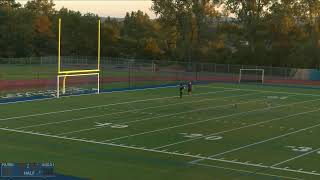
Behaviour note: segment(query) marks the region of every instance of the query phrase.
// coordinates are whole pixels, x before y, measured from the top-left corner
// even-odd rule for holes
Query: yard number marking
[[[112,128],[119,129],[127,128],[129,126],[127,125],[116,124],[110,123],[103,123],[95,122],[96,125],[94,126],[99,127],[108,127]]]
[[[210,141],[214,141],[219,140],[224,138],[220,136],[210,136],[206,137],[206,136],[202,134],[192,133],[181,133],[180,134],[184,136],[182,137],[189,138],[200,138],[202,137],[206,140]]]
[[[277,99],[284,100],[288,98],[287,96],[269,96],[266,98],[271,99]]]
[[[309,147],[302,147],[290,146],[286,146],[286,147],[291,149],[292,151],[299,152],[308,152],[313,150],[313,148]],[[318,153],[320,153],[319,151]]]

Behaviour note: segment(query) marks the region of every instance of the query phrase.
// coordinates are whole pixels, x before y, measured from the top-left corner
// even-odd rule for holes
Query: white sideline
[[[275,118],[270,120],[263,121],[261,122],[248,125],[228,130],[226,130],[211,134],[201,137],[190,139],[183,141],[178,142],[166,145],[154,148],[152,149],[158,149],[165,148],[170,146],[174,146],[175,145],[184,143],[197,140],[216,135],[218,135],[235,131],[243,129],[250,127],[252,127],[267,123],[276,121],[297,116],[306,114],[314,112],[320,111],[319,109],[316,110],[308,111],[294,114],[282,117]],[[303,103],[302,101],[301,103]]]
[[[245,173],[252,174],[260,175],[265,176],[267,176],[281,178],[296,180],[303,180],[303,179],[292,177],[277,175],[272,174],[268,173],[256,172],[255,171],[243,170],[232,168],[223,167],[219,166],[211,165],[200,163],[190,163],[192,164],[200,166],[215,168],[220,169],[233,171]]]
[[[119,144],[100,142],[92,140],[79,139],[75,138],[71,138],[63,136],[52,135],[39,133],[34,132],[30,132],[18,130],[11,129],[5,128],[0,128],[0,130],[11,132],[19,133],[23,134],[34,135],[38,136],[54,138],[58,139],[74,141],[79,142],[91,143],[92,144],[106,145],[114,147],[119,147],[133,150],[137,150],[149,152],[159,153],[173,155],[185,157],[194,158],[205,158],[209,160],[218,161],[228,162],[231,163],[236,163],[232,161],[226,161],[218,159],[211,158],[209,157],[205,157],[198,155],[194,155],[182,153],[165,151],[163,150],[159,150],[149,149],[141,147],[129,146]],[[275,169],[283,171],[287,171],[299,173],[304,174],[320,175],[320,174],[307,172],[303,171],[298,171],[282,168],[278,168],[266,167],[268,168]],[[242,163],[244,164],[242,165],[250,165],[248,164]]]
[[[173,116],[181,114],[183,114],[187,113],[200,111],[210,109],[215,109],[223,107],[227,107],[235,104],[233,103],[231,104],[229,104],[218,106],[209,107],[197,109],[188,111],[184,111],[182,112],[169,114],[158,116],[137,120],[125,122],[121,122],[121,124],[128,124],[138,122],[147,121],[152,119],[156,119],[160,118]],[[59,135],[63,135],[75,133],[87,131],[92,130],[104,128],[106,128],[106,126],[101,126],[99,127],[90,128],[79,130],[74,131],[58,134]],[[262,101],[264,100],[255,100],[253,101],[247,101],[243,103],[236,103],[239,104],[244,104],[252,102]]]
[[[173,88],[178,86],[166,86],[164,87],[158,87],[138,89],[123,90],[117,91],[100,92],[100,94],[109,94],[114,93],[129,92],[142,91],[158,89]],[[0,105],[15,104],[29,102],[40,101],[49,100],[58,99],[55,97],[50,97],[46,98],[36,99],[30,100],[18,101],[14,102],[10,102],[0,103]],[[71,95],[59,97],[62,98],[69,98],[74,97],[87,96],[94,95],[94,93],[88,93],[90,94],[85,94]]]
[[[226,99],[228,98],[246,96],[244,95],[260,94],[258,93],[251,93],[247,94],[233,96],[229,96],[220,98],[211,98],[199,100],[184,102],[168,104],[165,105],[153,106],[145,108],[131,110],[123,111],[112,113],[98,115],[92,116],[88,116],[80,118],[76,118],[67,120],[54,122],[38,124],[34,125],[26,126],[15,128],[13,129],[23,129],[27,128],[44,126],[48,125],[64,123],[69,122],[75,121],[79,121],[84,119],[88,119],[97,118],[105,116],[115,115],[132,112],[142,111],[144,110],[171,106],[183,104],[195,103],[209,101],[222,99]],[[225,91],[218,91],[221,92],[227,92]],[[231,90],[234,91],[236,90]]]
[[[289,133],[283,134],[279,136],[273,137],[265,140],[250,144],[237,148],[220,153],[213,155],[209,156],[209,158],[214,158],[218,156],[219,156],[233,152],[250,147],[260,144],[262,144],[266,142],[273,141],[273,140],[282,138],[290,135],[295,134],[312,129],[318,127],[320,127],[320,123],[318,123],[318,124],[301,129]],[[199,162],[204,160],[206,159],[198,159],[191,162]],[[279,163],[275,165],[278,165],[282,163]],[[305,155],[307,155],[306,153]]]
[[[138,136],[146,134],[155,133],[153,132],[158,132],[170,129],[174,129],[174,128],[186,126],[200,123],[210,121],[224,118],[229,117],[246,114],[259,111],[267,110],[276,108],[289,106],[297,104],[309,102],[314,101],[318,101],[316,100],[308,100],[310,101],[299,102],[283,105],[273,107],[269,108],[262,108],[249,111],[232,114],[231,115],[221,116],[213,118],[205,119],[207,120],[196,121],[192,123],[190,123],[174,126],[161,129],[154,130],[141,133],[125,136],[112,139],[105,140],[102,142],[112,141],[126,138],[131,137]],[[163,147],[161,147],[157,147],[153,149],[159,149]]]
[[[56,111],[44,113],[33,114],[29,115],[12,117],[6,118],[1,118],[0,121],[5,121],[15,119],[19,119],[23,118],[40,116],[47,115],[62,113],[68,112],[79,111],[84,110],[97,108],[104,107],[119,105],[128,104],[134,103],[151,101],[165,99],[170,99],[179,97],[177,96],[169,96],[167,97],[162,97],[147,99],[131,101],[126,102],[122,102],[110,104],[105,104],[101,105],[93,106],[78,108],[70,109],[66,110]],[[230,90],[218,91],[214,92],[202,93],[200,93],[193,96],[198,96],[208,94],[214,94],[218,92],[235,91],[241,89],[234,89]]]

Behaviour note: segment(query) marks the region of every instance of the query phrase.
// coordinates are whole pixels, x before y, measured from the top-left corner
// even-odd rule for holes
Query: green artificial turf
[[[318,138],[320,134],[320,93],[318,89],[271,86],[215,83],[195,86],[192,97],[185,94],[182,99],[178,98],[178,88],[166,88],[79,96],[12,104],[0,105],[0,136],[1,144],[0,153],[2,162],[54,162],[58,173],[92,179],[157,180],[229,180],[320,179],[320,142]]]

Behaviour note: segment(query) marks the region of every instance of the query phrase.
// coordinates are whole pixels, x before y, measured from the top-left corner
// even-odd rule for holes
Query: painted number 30
[[[189,138],[202,138],[209,141],[214,141],[222,139],[224,137],[218,136],[206,136],[202,134],[190,133],[181,133],[180,134],[184,136],[182,137]]]

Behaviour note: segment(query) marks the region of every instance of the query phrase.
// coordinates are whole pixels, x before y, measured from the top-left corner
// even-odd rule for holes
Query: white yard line
[[[75,138],[63,136],[53,135],[41,133],[27,131],[11,129],[7,128],[0,128],[0,130],[10,132],[23,134],[39,136],[44,137],[48,137],[58,139],[67,140],[71,141],[82,142],[101,145],[106,145],[114,147],[119,147],[134,150],[141,150],[149,152],[154,152],[167,154],[180,156],[194,158],[204,158],[204,157],[196,155],[187,154],[174,152],[170,152],[166,151],[149,149],[142,147],[128,146],[120,144],[109,143],[101,142],[93,140],[87,140],[79,138]]]
[[[169,114],[158,116],[137,120],[125,122],[121,122],[121,124],[129,124],[137,122],[148,121],[152,120],[153,119],[157,119],[161,118],[174,116],[177,115],[189,113],[194,112],[211,109],[215,109],[219,108],[226,107],[234,105],[234,103],[230,104],[229,104],[218,106],[209,107],[192,110],[188,111],[184,111],[182,112]],[[97,127],[84,129],[68,132],[62,133],[57,135],[63,135],[70,134],[87,131],[104,128],[106,128],[106,126],[100,126],[102,127]],[[241,103],[236,103],[239,104],[245,104],[253,102],[262,101],[264,100],[255,100],[253,101],[248,101]]]
[[[272,141],[278,139],[291,135],[303,132],[317,127],[320,127],[320,123],[317,124],[312,126],[311,126],[295,131],[289,133],[283,134],[279,136],[274,137],[250,144],[237,148],[220,153],[213,155],[209,156],[209,158],[215,158],[215,157],[223,155],[240,150],[257,145],[262,144],[266,142]],[[192,161],[194,163],[199,162],[204,160],[206,159],[199,159]]]
[[[247,94],[244,94],[240,95],[230,96],[218,98],[211,98],[199,100],[184,102],[175,103],[163,105],[155,106],[153,106],[145,108],[131,110],[123,111],[112,113],[103,114],[99,115],[82,117],[81,118],[77,118],[61,121],[46,123],[32,125],[19,127],[13,129],[23,129],[35,127],[45,126],[49,125],[58,124],[75,121],[79,121],[81,120],[88,119],[97,118],[105,116],[116,115],[133,112],[136,112],[145,110],[172,106],[184,104],[195,103],[209,101],[222,99],[226,99],[230,98],[246,96],[256,94],[260,94],[258,93],[251,93]]]
[[[300,173],[311,175],[320,176],[320,173],[310,172],[299,170],[288,169],[284,168],[270,167],[268,168],[278,170],[291,172]]]
[[[230,171],[234,171],[239,172],[251,174],[263,176],[267,176],[281,178],[289,179],[294,180],[303,180],[303,179],[292,177],[277,175],[272,174],[268,173],[264,173],[255,171],[243,170],[232,168],[218,166],[206,164],[200,163],[190,163],[192,164],[200,166],[208,167],[213,168],[221,169]]]
[[[120,137],[106,140],[102,141],[104,142],[111,141],[128,138],[152,133],[163,131],[176,128],[185,126],[192,125],[209,121],[225,118],[235,116],[252,113],[253,112],[261,111],[266,110],[282,107],[290,106],[303,103],[315,101],[320,101],[318,100],[311,100],[307,101],[299,102],[283,105],[277,106],[269,108],[263,108],[249,111],[237,113],[229,115],[216,117],[214,118],[210,118],[205,120],[197,121],[190,123],[174,126],[160,129],[149,131],[144,132],[130,135]],[[162,146],[161,147],[157,147],[154,149],[158,149],[162,148]]]
[[[288,172],[292,172],[302,174],[306,174],[311,175],[320,176],[320,174],[319,173],[304,171],[291,169],[285,168],[280,168],[269,166],[262,165],[258,164],[249,163],[233,161],[221,159],[218,159],[207,157],[208,158],[204,157],[208,160],[214,161],[227,163],[231,164],[235,164],[245,166],[256,167],[258,168],[273,169]],[[189,163],[194,164],[198,164],[200,163],[194,162],[190,162]]]
[[[154,148],[152,149],[159,149],[168,147],[176,145],[201,139],[208,137],[210,137],[216,135],[220,135],[222,134],[231,132],[243,129],[250,127],[259,126],[257,125],[265,124],[271,122],[278,121],[283,119],[287,119],[293,117],[303,115],[310,113],[316,112],[320,111],[320,109],[315,109],[317,110],[308,111],[294,114],[286,116],[276,118],[264,121],[257,123],[252,124],[244,126],[243,126],[236,128],[215,133],[200,137],[186,140],[162,146]],[[303,103],[305,102],[300,102]]]
[[[100,94],[109,94],[113,93],[130,92],[143,91],[159,89],[174,88],[178,86],[176,85],[175,87],[174,85],[172,86],[159,87],[138,89],[122,90],[116,91],[100,92]],[[21,101],[11,102],[0,103],[0,105],[15,104],[29,102],[40,101],[49,100],[58,99],[55,97],[50,97],[46,98],[37,99],[29,100],[25,100]],[[65,98],[78,97],[83,96],[98,95],[94,93],[90,93],[88,94],[81,94],[75,95],[61,96],[60,99]]]
[[[273,165],[272,166],[272,167],[276,167],[277,166],[291,161],[302,157],[306,156],[315,152],[316,152],[320,151],[320,148],[319,148],[317,149],[316,149],[306,153],[303,153],[303,154],[289,159],[275,164]]]
[[[150,99],[140,100],[126,102],[122,102],[111,104],[107,104],[94,106],[88,107],[78,108],[66,110],[49,112],[45,113],[32,114],[30,115],[20,116],[5,118],[0,119],[0,121],[3,121],[13,119],[19,119],[28,117],[32,117],[46,115],[62,113],[67,112],[78,111],[82,110],[91,109],[95,108],[112,106],[117,105],[125,104],[129,104],[133,103],[150,101],[164,99],[176,98],[179,96],[170,96],[168,97],[162,97]],[[212,89],[223,89],[225,90],[220,92],[222,92],[230,90],[237,91],[235,90],[251,91],[265,93],[263,92],[271,93],[275,93],[296,95],[313,96],[320,96],[320,95],[314,94],[295,93],[280,91],[282,92],[276,91],[254,90],[252,89],[236,88],[218,87],[199,85],[197,85],[197,87],[204,87]],[[194,94],[193,96],[216,93],[217,92],[207,92],[209,93],[204,93]],[[158,88],[149,88],[152,89],[160,89]],[[126,92],[124,91],[123,91],[121,92]],[[109,92],[108,92],[106,93],[111,93]]]
[[[89,140],[73,138],[66,137],[62,136],[52,135],[40,133],[23,131],[21,130],[17,130],[5,128],[0,128],[0,130],[10,132],[32,135],[44,137],[48,137],[52,138],[65,140],[79,142],[94,144],[101,145],[107,145],[113,147],[118,147],[127,149],[143,151],[148,152],[160,153],[165,154],[178,156],[192,158],[200,158],[204,159],[205,158],[209,160],[220,161],[222,161],[218,159],[214,159],[209,157],[204,157],[199,155],[195,155],[183,153],[165,151],[161,150],[148,149],[143,147],[139,147],[129,146],[111,143],[100,142],[93,140]],[[276,168],[271,168],[273,169],[277,169],[277,170],[294,172],[302,174],[320,175],[320,174],[307,172],[303,171],[297,171],[288,169]],[[235,163],[232,161],[228,162],[231,163]],[[249,165],[247,164],[242,164],[245,165]],[[227,162],[229,161],[224,161]]]
[[[294,95],[311,96],[316,97],[320,97],[320,94],[316,94],[302,93],[295,93],[284,91],[274,91],[262,90],[252,89],[240,88],[241,90],[248,91],[260,92],[273,93],[283,94]],[[198,85],[198,87],[203,87],[213,89],[239,89],[237,88],[228,88],[226,87],[212,86]]]
[[[5,118],[1,118],[0,121],[5,121],[15,119],[20,119],[29,117],[33,117],[47,115],[63,113],[68,112],[79,111],[84,110],[110,106],[121,105],[135,103],[151,101],[176,98],[179,96],[169,96],[167,97],[162,97],[147,99],[131,101],[115,103],[111,104],[106,104],[94,106],[78,108],[70,109],[66,110],[56,111],[44,113],[31,114],[29,115],[20,116]],[[227,90],[212,92],[204,93],[200,93],[193,96],[198,96],[208,94],[214,94],[220,92],[235,91],[240,89],[233,89],[231,90]]]

